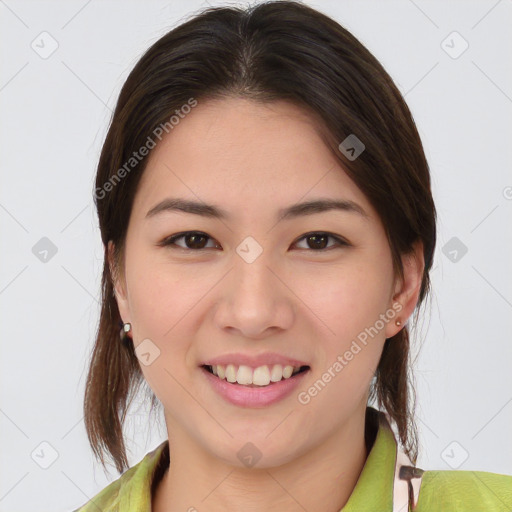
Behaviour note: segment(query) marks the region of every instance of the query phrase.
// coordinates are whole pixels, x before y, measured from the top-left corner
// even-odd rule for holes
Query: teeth
[[[252,378],[253,384],[261,386],[265,386],[269,384],[271,379],[271,375],[268,366],[264,365],[266,366],[261,366],[255,369]]]
[[[232,383],[236,382],[236,374],[235,367],[233,364],[229,364],[226,368],[225,375],[227,381]]]
[[[252,384],[253,376],[253,372],[251,368],[247,366],[243,365],[240,365],[238,369],[236,380],[239,384],[249,385]]]
[[[288,379],[299,371],[301,367],[294,367],[290,365],[283,366],[279,364],[270,366],[268,365],[261,366],[254,369],[245,365],[236,366],[231,363],[226,366],[220,365],[211,365],[212,373],[221,379],[225,379],[231,383],[237,383],[243,385],[266,386],[273,382],[277,382],[283,379]]]

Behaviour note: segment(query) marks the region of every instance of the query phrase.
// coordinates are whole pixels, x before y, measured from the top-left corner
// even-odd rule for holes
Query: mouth
[[[298,367],[277,365],[264,365],[254,369],[248,366],[228,364],[230,365],[201,365],[203,369],[220,380],[225,381],[236,386],[242,386],[248,388],[263,388],[271,386],[282,381],[295,379],[299,375],[307,372],[311,368],[307,365]]]
[[[264,364],[255,368],[247,365],[236,365],[232,363],[226,365],[214,364],[212,360],[207,364],[201,364],[199,368],[212,389],[227,402],[238,407],[251,408],[264,408],[274,405],[292,395],[297,388],[307,377],[312,368],[297,361],[293,363],[301,366],[274,364]]]

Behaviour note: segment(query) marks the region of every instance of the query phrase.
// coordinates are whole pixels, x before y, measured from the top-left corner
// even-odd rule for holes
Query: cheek
[[[331,338],[339,340],[347,340],[356,336],[360,331],[373,325],[388,306],[389,292],[391,285],[389,278],[389,271],[376,262],[365,262],[364,258],[354,258],[351,262],[331,268],[320,269],[314,273],[314,278],[306,276],[302,279],[296,275],[294,289],[301,288],[297,293],[300,297],[305,297],[305,304],[313,311],[326,327],[326,332],[331,334]]]
[[[133,261],[130,283],[130,305],[134,321],[139,328],[139,334],[143,337],[152,337],[162,341],[172,337],[173,332],[179,328],[179,322],[201,297],[201,285],[192,272],[165,263],[150,256]]]
[[[385,339],[384,329],[373,330],[381,315],[386,309],[386,295],[368,272],[350,272],[340,272],[336,279],[320,281],[324,287],[308,294],[307,304],[321,320],[317,325],[324,325],[322,336],[318,338],[316,357],[319,362],[310,388],[302,390],[322,413],[334,424],[344,415],[365,400],[370,382],[380,359]]]
[[[307,297],[305,302],[320,320],[318,324],[322,329],[322,343],[318,345],[317,356],[321,363],[318,371],[322,380],[334,383],[328,387],[333,391],[324,395],[325,401],[338,400],[343,397],[349,402],[365,393],[380,358],[385,338],[385,325],[380,318],[388,307],[389,291],[391,286],[389,261],[384,258],[380,260],[362,255],[332,269],[317,272],[313,283],[309,278],[309,286],[302,289],[297,295]],[[304,282],[297,278],[296,283]]]
[[[193,286],[190,279],[177,271],[169,269],[142,259],[143,265],[133,260],[131,272],[127,274],[131,315],[133,326],[134,345],[139,357],[139,364],[146,380],[157,396],[161,397],[161,391],[168,397],[175,394],[181,398],[179,386],[172,376],[178,380],[183,379],[186,372],[184,360],[192,338],[183,334],[183,330],[187,323],[187,316],[201,295],[199,290]],[[145,365],[140,354],[143,350],[150,354],[151,364]]]

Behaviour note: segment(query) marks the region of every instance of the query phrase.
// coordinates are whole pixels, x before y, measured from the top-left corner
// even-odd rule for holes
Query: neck
[[[249,512],[302,512],[306,510],[321,510],[327,512],[338,512],[348,501],[364,465],[374,437],[374,432],[365,431],[365,410],[361,414],[351,418],[320,445],[283,465],[265,468],[242,468],[228,464],[206,452],[174,424],[168,430],[174,435],[170,438],[171,463],[154,491],[152,511],[157,512],[180,510],[194,512],[206,509],[211,512],[235,512],[241,510]]]

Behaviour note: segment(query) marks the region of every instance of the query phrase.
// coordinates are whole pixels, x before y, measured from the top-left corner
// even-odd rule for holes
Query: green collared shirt
[[[414,478],[408,482],[399,478],[399,471],[403,462],[410,463],[398,446],[386,414],[368,406],[366,420],[375,422],[374,440],[370,442],[371,447],[367,459],[348,501],[341,510],[345,512],[407,512],[412,509],[416,512],[512,512],[512,476],[479,471],[423,471],[422,479]],[[146,455],[138,464],[128,470],[75,512],[151,512],[152,493],[169,463],[169,446],[167,440]],[[416,481],[416,491],[411,484]]]

